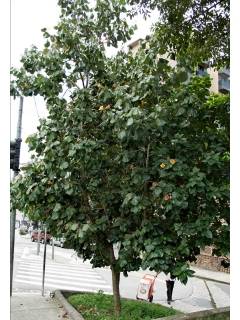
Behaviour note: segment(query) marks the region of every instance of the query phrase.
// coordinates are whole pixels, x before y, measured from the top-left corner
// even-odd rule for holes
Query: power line
[[[39,120],[40,118],[38,111],[37,104],[36,103],[35,96],[33,96],[35,106],[37,115],[38,117]]]

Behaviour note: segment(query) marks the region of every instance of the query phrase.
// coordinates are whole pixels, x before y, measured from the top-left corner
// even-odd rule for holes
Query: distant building
[[[225,68],[224,69],[216,70],[212,69],[214,68],[209,68],[207,63],[202,63],[201,65],[200,63],[198,70],[196,70],[196,74],[200,76],[206,76],[208,73],[211,79],[211,84],[210,91],[214,93],[221,93],[225,94],[230,92],[230,70]],[[130,50],[135,54],[136,54],[141,45],[141,41],[144,41],[141,38],[134,41],[128,45],[129,50]],[[169,60],[169,64],[173,67],[176,65],[176,61],[174,60],[169,59],[166,54],[162,56],[162,57]]]

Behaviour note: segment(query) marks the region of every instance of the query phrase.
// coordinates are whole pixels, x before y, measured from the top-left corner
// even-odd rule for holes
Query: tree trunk
[[[111,266],[112,274],[112,283],[113,291],[114,307],[114,311],[116,316],[119,316],[121,311],[120,290],[119,292],[120,274],[120,272],[115,270],[114,266]]]

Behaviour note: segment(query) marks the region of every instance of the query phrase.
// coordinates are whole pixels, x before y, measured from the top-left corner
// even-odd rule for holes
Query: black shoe
[[[169,301],[166,302],[170,305],[172,303]]]

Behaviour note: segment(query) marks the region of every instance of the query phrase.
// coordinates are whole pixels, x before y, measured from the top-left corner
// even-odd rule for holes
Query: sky
[[[57,5],[57,0],[11,0],[11,50],[10,54],[11,58],[11,66],[18,67],[20,66],[20,60],[24,50],[34,44],[38,47],[42,47],[43,43],[43,39],[41,29],[45,27],[51,30],[58,20],[58,15],[59,13]],[[20,158],[20,162],[24,163],[30,160],[30,156],[25,141],[28,136],[36,131],[39,123],[39,118],[47,117],[47,113],[43,99],[37,97],[35,98],[29,97],[24,99],[23,104],[22,133],[22,141]],[[11,101],[11,140],[15,139],[18,115],[19,100],[18,98]]]
[[[16,67],[20,67],[20,59],[24,52],[25,48],[29,48],[32,44],[40,48],[43,46],[43,39],[41,29],[45,27],[49,31],[53,30],[53,28],[57,23],[60,11],[57,5],[57,0],[11,0],[11,66]],[[43,99],[40,97],[29,97],[24,98],[23,107],[22,130],[22,141],[20,159],[20,163],[25,163],[30,161],[30,154],[28,151],[28,147],[25,142],[27,137],[37,131],[37,127],[39,123],[39,118],[43,118],[47,116],[47,111]],[[154,12],[151,19],[146,21],[138,17],[132,22],[138,24],[138,28],[132,38],[130,42],[134,41],[149,34],[151,25],[157,18],[156,12]],[[15,140],[18,115],[19,99],[11,100],[11,140]]]

